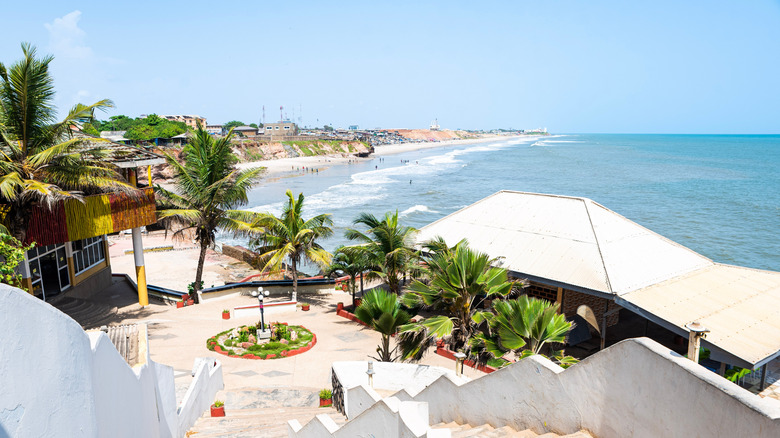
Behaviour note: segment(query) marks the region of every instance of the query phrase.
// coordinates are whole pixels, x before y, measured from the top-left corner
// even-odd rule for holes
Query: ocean
[[[407,226],[421,227],[500,190],[513,190],[586,197],[632,220],[717,262],[780,271],[780,135],[622,135],[570,134],[549,136],[534,141],[527,139],[492,140],[474,144],[450,146],[372,158],[348,165],[335,165],[318,173],[264,181],[250,192],[248,209],[279,214],[286,189],[306,195],[305,216],[329,212],[334,222],[334,236],[322,243],[329,251],[349,242],[342,235],[359,213],[366,212],[380,216],[389,211],[398,211]]]

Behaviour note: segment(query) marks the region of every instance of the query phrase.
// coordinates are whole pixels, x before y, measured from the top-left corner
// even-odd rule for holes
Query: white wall
[[[217,360],[213,358],[198,358],[196,361],[196,369],[194,378],[178,409],[178,428],[181,432],[179,436],[184,436],[184,434],[210,406],[214,401],[217,392],[224,388],[221,363]]]
[[[0,331],[4,337],[0,345],[0,437],[173,437],[184,436],[177,417],[173,369],[150,361],[147,348],[141,363],[132,368],[123,360],[106,334],[101,332],[85,333],[79,324],[50,305],[18,289],[0,283]],[[196,382],[190,391],[213,397],[222,386],[221,367],[217,366]],[[200,403],[195,405],[199,410],[197,417],[205,410]]]
[[[717,375],[646,338],[623,341],[565,370],[538,356],[531,357],[460,386],[443,376],[414,396],[414,400],[428,402],[431,423],[455,421],[472,424],[489,423],[495,427],[509,425],[518,430],[529,428],[538,433],[555,432],[561,434],[572,433],[584,428],[600,438],[677,436],[780,437],[780,402],[756,396]]]
[[[89,340],[80,325],[56,309],[21,290],[0,283],[0,331],[2,338],[0,345],[0,437],[98,437],[92,380],[93,368],[92,353]]]

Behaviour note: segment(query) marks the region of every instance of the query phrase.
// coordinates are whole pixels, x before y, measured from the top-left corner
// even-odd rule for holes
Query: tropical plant
[[[292,300],[297,299],[298,272],[299,265],[303,260],[308,260],[323,268],[331,262],[332,255],[319,244],[318,240],[330,236],[332,232],[330,214],[321,214],[305,220],[302,215],[305,197],[301,192],[296,200],[291,191],[287,190],[286,194],[287,198],[280,218],[268,213],[261,213],[256,223],[259,233],[250,243],[254,250],[260,253],[260,260],[265,262],[264,268],[272,271],[281,268],[286,260],[289,260],[293,282]]]
[[[107,151],[93,144],[104,143],[103,139],[90,139],[74,136],[74,130],[81,123],[93,121],[95,110],[113,107],[111,100],[102,100],[90,105],[76,104],[60,122],[55,121],[56,110],[53,104],[55,92],[48,66],[53,59],[50,55],[36,59],[36,48],[26,43],[22,45],[23,59],[7,67],[0,63],[0,179],[0,201],[6,208],[3,222],[12,236],[21,242],[26,242],[26,231],[33,207],[37,205],[52,207],[59,201],[68,198],[80,198],[85,194],[116,191],[138,194],[136,189],[122,182],[116,167],[104,160]]]
[[[5,283],[17,287],[21,287],[21,276],[16,268],[24,259],[26,252],[31,249],[34,245],[24,246],[15,238],[7,233],[7,230],[0,224],[0,283]]]
[[[337,248],[333,256],[331,263],[325,271],[326,275],[336,274],[350,277],[348,283],[350,292],[352,296],[352,305],[355,306],[356,282],[357,277],[360,276],[360,284],[361,294],[363,291],[363,278],[362,274],[370,267],[366,255],[362,247],[352,247],[342,246]]]
[[[402,309],[397,295],[379,288],[369,290],[365,293],[360,304],[355,311],[355,316],[374,330],[381,334],[381,343],[377,348],[378,357],[373,358],[379,361],[391,362],[398,358],[395,354],[397,347],[390,349],[390,337],[398,331],[400,327],[410,322],[411,316]]]
[[[224,406],[224,402],[219,400],[216,400],[213,405],[214,407],[218,408]]]
[[[516,299],[508,300],[498,300],[493,303],[493,313],[485,315],[490,331],[477,333],[469,342],[473,349],[486,351],[498,359],[511,351],[520,359],[531,355],[546,353],[546,356],[564,367],[577,362],[574,358],[564,355],[562,350],[550,350],[550,346],[556,343],[563,343],[573,324],[567,321],[564,315],[558,313],[559,308],[558,304],[524,295]]]
[[[402,277],[415,266],[412,265],[418,260],[416,251],[412,247],[417,229],[400,224],[397,210],[394,214],[387,212],[383,218],[379,219],[373,215],[364,213],[354,220],[353,224],[368,227],[365,232],[354,229],[348,229],[345,234],[348,239],[358,241],[368,263],[371,267],[371,276],[380,278],[386,282],[391,292],[399,295]]]
[[[322,389],[319,393],[319,398],[325,400],[331,399],[332,397],[332,392],[330,389],[324,388],[326,389]]]
[[[247,203],[247,191],[251,188],[253,181],[261,172],[262,168],[239,170],[233,166],[236,159],[231,150],[230,140],[232,132],[220,139],[216,139],[208,134],[199,123],[193,141],[185,146],[182,151],[182,163],[166,152],[166,158],[169,164],[174,170],[174,190],[170,191],[157,185],[155,189],[163,206],[158,212],[159,219],[169,229],[175,229],[174,238],[185,238],[188,231],[193,230],[196,238],[200,245],[200,250],[193,288],[192,298],[198,303],[198,292],[203,289],[202,274],[207,249],[214,245],[216,232],[219,228],[236,236],[247,235],[257,230],[252,224],[257,218],[256,213],[234,209]]]
[[[434,337],[447,337],[452,350],[458,350],[467,346],[467,341],[478,331],[478,325],[486,319],[486,312],[478,311],[476,304],[482,299],[507,296],[518,284],[508,280],[506,269],[491,266],[492,261],[488,255],[471,249],[465,239],[449,249],[440,237],[428,242],[424,246],[428,255],[425,259],[427,267],[423,274],[428,280],[414,280],[403,296],[403,303],[410,307],[420,303],[439,314],[401,328],[401,347],[405,359],[420,360]]]

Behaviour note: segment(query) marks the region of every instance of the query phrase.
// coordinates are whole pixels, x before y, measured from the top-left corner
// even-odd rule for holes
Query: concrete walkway
[[[279,321],[304,326],[317,335],[318,342],[310,351],[293,357],[268,360],[254,360],[229,357],[210,351],[206,348],[206,340],[220,332],[241,325],[254,325],[259,319],[259,315],[238,319],[222,320],[222,309],[231,309],[237,306],[255,304],[257,300],[250,296],[233,295],[178,309],[174,306],[155,302],[143,309],[135,303],[119,307],[114,324],[147,323],[149,328],[151,358],[160,363],[173,366],[177,373],[177,387],[187,387],[194,359],[198,357],[216,357],[222,362],[226,389],[287,387],[319,389],[330,388],[330,368],[333,361],[370,360],[380,342],[379,334],[356,323],[337,316],[335,312],[338,302],[350,303],[351,298],[347,293],[335,292],[302,297],[306,302],[311,303],[311,310],[306,312],[299,310],[270,316],[265,322]],[[454,362],[434,354],[432,350],[421,363],[454,369]],[[134,293],[128,288],[117,285],[111,295],[114,302],[129,302],[125,295]],[[466,377],[475,378],[484,373],[466,367]]]

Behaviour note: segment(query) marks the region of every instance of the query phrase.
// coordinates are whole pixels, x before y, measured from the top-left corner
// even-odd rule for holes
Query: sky
[[[282,105],[284,116],[304,125],[373,128],[426,128],[435,118],[445,129],[544,128],[557,133],[780,133],[780,1],[664,1],[642,2],[608,1],[499,1],[253,2],[192,0],[159,2],[55,1],[15,2],[3,6],[5,18],[0,29],[0,62],[9,65],[21,58],[21,42],[32,42],[41,54],[53,54],[52,68],[60,113],[78,102],[89,103],[109,97],[117,106],[98,118],[121,114],[135,117],[144,114],[196,114],[207,118],[209,124],[238,120],[249,123],[265,122],[278,122]]]

